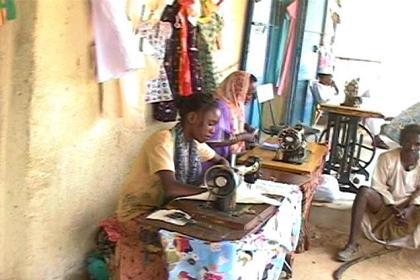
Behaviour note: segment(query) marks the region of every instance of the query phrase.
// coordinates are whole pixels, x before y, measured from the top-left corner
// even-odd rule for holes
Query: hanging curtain
[[[264,78],[263,82],[268,83],[277,84],[284,62],[288,39],[290,31],[290,18],[288,14],[286,9],[287,5],[286,1],[275,1],[272,8],[271,13],[270,27],[268,45],[268,55],[266,64],[266,68],[264,72]]]
[[[290,26],[286,53],[282,71],[281,72],[278,82],[278,89],[277,94],[280,95],[284,93],[289,87],[292,79],[292,74],[294,57],[296,46],[298,19],[301,4],[301,0],[296,0],[288,6],[287,11],[290,18]]]

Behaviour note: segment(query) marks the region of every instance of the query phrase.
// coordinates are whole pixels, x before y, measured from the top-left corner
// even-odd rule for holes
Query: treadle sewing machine
[[[320,104],[320,109],[328,114],[327,127],[321,134],[319,141],[329,143],[330,149],[324,171],[327,174],[332,174],[336,175],[342,191],[347,191],[357,193],[360,181],[356,174],[364,176],[367,181],[370,175],[366,167],[374,160],[376,150],[375,146],[371,144],[373,141],[373,136],[369,130],[361,122],[363,118],[385,118],[381,113],[360,108],[361,98],[358,94],[359,86],[358,88],[359,79],[354,79],[346,84],[345,89],[346,99],[344,103],[339,106],[324,104]]]
[[[273,160],[278,161],[288,162],[289,163],[302,164],[308,155],[308,151],[306,148],[306,140],[304,135],[304,131],[302,126],[298,125],[294,127],[286,127],[280,130],[278,137],[278,142],[279,146],[273,159]]]
[[[259,158],[255,157],[250,157],[244,164],[233,167],[228,167],[219,165],[209,168],[205,174],[204,182],[209,191],[207,200],[180,199],[170,202],[166,208],[181,210],[189,214],[194,222],[189,223],[185,226],[178,226],[163,222],[157,221],[143,220],[143,224],[179,232],[203,240],[213,241],[230,240],[236,240],[257,229],[277,211],[277,207],[272,205],[264,204],[259,204],[237,203],[236,200],[238,188],[241,184],[247,184],[246,189],[252,188],[252,185],[259,177],[261,163]],[[280,196],[272,197],[280,201],[283,197]]]

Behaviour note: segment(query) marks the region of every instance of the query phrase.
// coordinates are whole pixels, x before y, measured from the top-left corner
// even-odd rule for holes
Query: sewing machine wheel
[[[204,181],[211,194],[217,197],[226,197],[230,195],[235,190],[236,184],[234,173],[228,168],[219,164],[208,169],[205,174]]]
[[[363,125],[359,123],[358,126],[356,139],[355,146],[352,157],[353,157],[352,172],[356,173],[364,170],[371,163],[375,156],[376,148],[372,145],[373,137],[369,130]],[[339,140],[336,147],[337,153],[330,158],[338,170],[341,159],[343,157],[345,152],[344,137],[343,135],[339,135]],[[321,133],[319,142],[324,143],[331,142],[333,133],[333,127],[331,127],[329,133],[329,138],[331,139],[326,139],[327,129],[326,129]]]
[[[286,128],[281,131],[280,132],[278,136],[279,142],[279,148],[283,151],[294,151],[296,150],[303,145],[303,143],[304,139],[302,139],[303,135],[300,134],[299,131],[293,128]]]

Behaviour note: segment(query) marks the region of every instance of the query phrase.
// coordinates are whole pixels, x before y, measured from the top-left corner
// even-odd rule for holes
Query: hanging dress
[[[147,81],[147,89],[145,99],[145,103],[152,103],[164,101],[169,101],[173,99],[172,93],[164,65],[165,49],[167,39],[171,37],[172,31],[171,23],[161,22],[154,23],[148,22],[144,22],[138,30],[140,35],[140,39],[143,41],[143,45],[147,43],[152,47],[152,52],[149,54],[156,60],[159,65],[159,73],[158,77]]]

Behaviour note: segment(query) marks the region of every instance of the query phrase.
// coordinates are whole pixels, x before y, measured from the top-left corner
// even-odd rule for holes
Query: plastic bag
[[[324,202],[332,202],[340,198],[340,192],[339,185],[337,180],[334,176],[323,174],[325,175],[321,175],[320,183],[316,190],[315,194],[314,195],[314,200]]]

